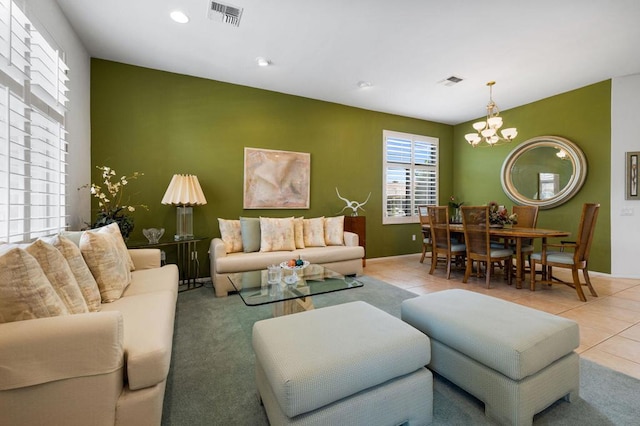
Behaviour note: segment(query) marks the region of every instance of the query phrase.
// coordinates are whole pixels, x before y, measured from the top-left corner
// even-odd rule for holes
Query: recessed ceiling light
[[[189,22],[189,18],[186,14],[181,11],[177,10],[173,10],[170,14],[171,19],[178,23],[184,24],[185,23]]]
[[[359,88],[368,88],[372,86],[372,83],[368,81],[359,81],[357,84]]]
[[[268,60],[268,59],[261,57],[257,57],[256,60],[257,64],[261,67],[266,67],[270,65],[271,65],[271,61]]]

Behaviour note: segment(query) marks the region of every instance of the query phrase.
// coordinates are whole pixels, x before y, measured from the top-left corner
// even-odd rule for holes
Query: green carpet
[[[165,394],[163,425],[242,425],[253,426],[268,425],[265,413],[256,396],[254,374],[254,357],[251,345],[251,334],[253,322],[272,317],[271,306],[246,307],[237,294],[225,298],[216,298],[210,286],[178,294],[172,363]],[[534,418],[534,424],[573,425],[637,425],[640,417],[640,381],[585,360],[581,360],[581,383],[580,398],[571,404],[560,400]],[[434,374],[434,425],[490,425],[484,415],[482,403],[441,377]],[[362,300],[399,317],[401,301],[416,295],[372,278],[362,277],[365,287],[313,297],[314,305],[318,308],[358,300]]]

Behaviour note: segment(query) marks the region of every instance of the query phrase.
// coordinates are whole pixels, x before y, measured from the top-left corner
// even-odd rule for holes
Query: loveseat
[[[228,278],[229,274],[265,269],[272,264],[278,264],[287,260],[300,258],[314,264],[319,264],[343,275],[360,275],[363,271],[362,260],[364,256],[364,248],[359,245],[358,235],[344,230],[344,220],[343,216],[328,218],[321,217],[312,219],[294,218],[246,218],[242,217],[238,220],[219,219],[221,237],[212,239],[209,251],[211,275],[216,297],[226,297],[229,291],[235,290]]]
[[[100,286],[97,300],[88,298],[86,288],[81,289],[90,312],[71,313],[71,307],[61,308],[62,313],[48,308],[43,317],[35,318],[33,314],[23,313],[12,319],[7,317],[7,306],[2,307],[0,329],[0,424],[23,425],[49,424],[54,425],[160,425],[164,395],[171,357],[174,320],[178,286],[178,268],[174,265],[161,266],[160,250],[156,249],[127,250],[123,241],[119,248],[120,261],[132,263],[134,271],[130,271],[129,282],[120,294],[108,293]],[[8,256],[11,262],[24,261],[30,280],[37,274],[28,246],[10,247],[0,245],[1,258]],[[67,248],[74,238],[79,241],[78,234],[54,237]],[[96,251],[100,265],[111,264],[106,252]],[[76,278],[77,258],[73,261],[64,254]],[[93,276],[99,271],[88,267]],[[123,247],[128,256],[123,261]],[[105,298],[114,299],[106,304]],[[67,304],[66,296],[60,297]],[[47,274],[51,281],[56,278]]]

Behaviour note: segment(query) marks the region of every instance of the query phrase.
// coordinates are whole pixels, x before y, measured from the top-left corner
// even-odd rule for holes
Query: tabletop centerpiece
[[[491,227],[496,227],[501,228],[505,225],[517,224],[517,213],[509,214],[507,209],[503,206],[499,206],[495,201],[488,202],[489,209],[489,221]]]
[[[451,210],[450,215],[450,223],[462,223],[462,217],[460,208],[465,202],[458,200],[453,194],[449,200],[448,204]]]

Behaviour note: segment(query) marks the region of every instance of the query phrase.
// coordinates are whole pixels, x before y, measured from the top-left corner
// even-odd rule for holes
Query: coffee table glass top
[[[312,264],[301,270],[297,271],[298,279],[294,284],[287,283],[288,279],[292,274],[291,270],[282,269],[282,278],[279,283],[269,284],[267,280],[267,270],[252,271],[240,273],[230,274],[229,279],[243,301],[248,306],[255,306],[285,301],[354,288],[362,287],[363,283],[359,281],[354,277],[345,276],[319,265]]]

